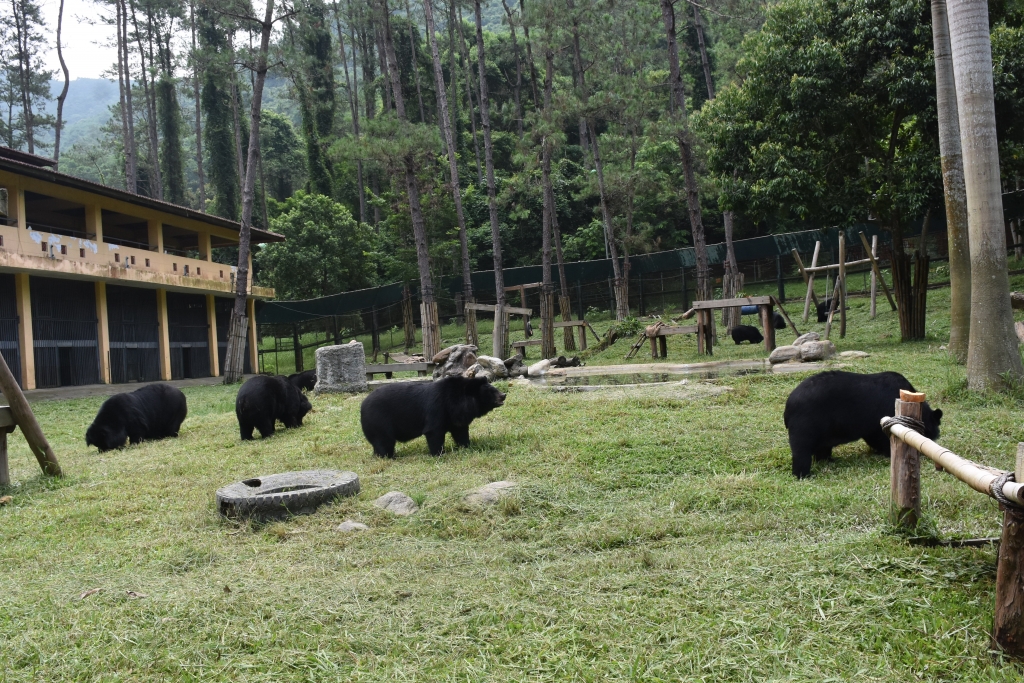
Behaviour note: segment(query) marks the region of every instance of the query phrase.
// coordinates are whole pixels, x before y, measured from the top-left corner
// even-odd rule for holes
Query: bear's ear
[[[936,423],[937,424],[938,424],[942,421],[941,420],[943,413],[941,409],[936,409],[933,413]]]

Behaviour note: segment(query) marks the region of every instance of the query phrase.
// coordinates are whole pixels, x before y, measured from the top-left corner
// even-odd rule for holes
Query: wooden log
[[[10,485],[7,443],[7,435],[13,431],[15,427],[15,423],[10,408],[5,406],[0,406],[0,487],[5,487]]]
[[[504,359],[508,353],[508,315],[503,306],[495,306],[494,319],[492,331],[492,355],[498,358]]]
[[[777,299],[773,299],[774,305],[778,307],[785,320],[796,336],[799,338],[800,334],[794,323],[793,323],[785,309],[782,305]]]
[[[696,309],[692,308],[683,313],[678,319],[684,320],[692,318],[696,313]]]
[[[475,346],[479,346],[479,340],[476,311],[465,306],[465,304],[471,304],[476,301],[471,298],[463,304],[463,310],[466,328],[466,336],[467,344]]]
[[[1004,518],[997,563],[995,612],[993,621],[992,644],[1012,659],[1024,659],[1024,509],[1005,507]],[[1018,443],[1015,476],[1024,480],[1024,443]]]
[[[839,269],[838,279],[839,289],[840,337],[845,339],[846,329],[846,312],[847,308],[846,301],[846,254],[845,233],[840,231],[839,238],[839,261],[838,265]]]
[[[804,266],[798,251],[794,247],[791,252],[797,265],[806,286],[807,287],[809,275]],[[812,290],[810,294],[816,305],[817,303],[816,294],[815,296]]]
[[[771,304],[758,306],[763,329],[764,343],[766,352],[770,354],[775,348],[775,331],[773,323],[773,308]]]
[[[890,435],[908,444],[940,466],[946,471],[975,490],[991,497],[991,485],[1004,473],[1000,470],[979,464],[961,457],[915,431],[898,424],[890,426]],[[1007,482],[1002,489],[1003,495],[1020,505],[1024,505],[1024,484],[1017,482]]]
[[[497,306],[495,305],[472,303],[467,303],[464,307],[468,310],[491,312],[497,312]],[[503,309],[506,313],[514,315],[523,315],[528,317],[533,316],[532,309],[528,308],[514,307],[505,306]]]
[[[833,270],[843,270],[840,267],[840,262],[835,264],[819,266],[807,269],[807,272],[811,274]],[[870,263],[872,259],[866,258],[863,259],[852,261],[845,263],[845,267],[849,268],[855,266],[864,265]],[[841,239],[843,236],[841,233]]]
[[[565,321],[556,321],[552,324],[555,329],[576,327],[583,327],[587,325],[586,321],[582,320],[567,320]]]
[[[661,335],[657,337],[659,345],[660,353],[661,358],[667,358],[667,336]]]
[[[834,315],[836,308],[839,291],[839,280],[836,279],[831,298],[830,306],[826,323],[825,332],[825,339],[829,339]]]
[[[586,351],[587,347],[586,326],[581,324],[579,327],[579,341],[580,351]]]
[[[26,399],[2,355],[0,355],[0,389],[8,402],[11,414],[15,423],[20,427],[23,434],[44,473],[53,476],[62,476],[62,471],[55,455],[44,435]]]
[[[571,321],[571,302],[568,296],[563,296],[559,295],[559,311],[563,321]],[[563,340],[564,350],[568,352],[576,351],[576,345],[572,329],[566,327],[563,331]]]
[[[693,334],[697,332],[697,326],[672,326],[662,325],[653,336],[663,337],[681,334]]]
[[[804,311],[802,319],[804,323],[808,322],[809,310],[812,298],[816,307],[818,303],[814,290],[814,274],[809,272],[807,280],[807,293],[805,297]],[[816,266],[820,250],[821,244],[820,240],[816,242],[811,264],[812,268]]]
[[[893,311],[897,311],[897,306],[884,279],[881,274],[877,260],[873,254],[872,250],[867,241],[865,234],[861,231],[859,234],[862,244],[869,255],[869,260],[871,261],[872,269],[875,274],[878,281],[880,283]]]
[[[658,358],[657,335],[648,335],[649,341],[651,354],[651,358],[654,359]]]
[[[920,516],[920,454],[915,448],[896,436],[890,436],[891,460],[890,466],[891,484],[890,511],[890,522],[896,527],[908,530],[916,529]],[[896,399],[896,415],[920,420],[922,415],[922,403]]]
[[[727,299],[698,301],[693,303],[694,310],[716,310],[727,307],[736,307],[748,305],[762,305],[771,304],[771,296],[757,296],[753,297],[742,297]]]
[[[875,319],[876,315],[876,304],[878,277],[874,268],[872,267],[870,279],[870,319]],[[870,252],[873,257],[877,257],[877,246],[878,236],[873,234],[872,239]]]

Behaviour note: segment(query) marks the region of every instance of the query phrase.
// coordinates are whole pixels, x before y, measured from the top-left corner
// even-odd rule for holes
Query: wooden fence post
[[[463,306],[465,324],[466,326],[466,336],[467,344],[479,346],[479,339],[477,323],[477,313],[475,309],[467,308]],[[471,297],[467,303],[475,303],[476,299]]]
[[[557,355],[554,338],[554,292],[542,288],[540,294],[541,335],[542,343],[542,354],[543,358],[551,358]]]
[[[890,469],[891,481],[890,522],[896,527],[911,531],[917,527],[920,517],[920,453],[915,449],[894,436],[890,436],[891,460]],[[925,400],[925,394],[901,390],[899,399],[895,401],[895,415],[921,420],[922,412],[922,404]]]
[[[773,316],[773,308],[771,304],[758,306],[764,335],[764,344],[766,352],[770,354],[776,348],[774,323]]]
[[[845,339],[846,327],[846,255],[845,232],[840,232],[839,237],[839,265],[838,276],[840,285],[839,289],[840,337]]]
[[[876,306],[878,279],[875,267],[871,269],[870,289],[870,319],[876,319]],[[873,258],[877,257],[877,246],[878,236],[873,234],[872,238],[870,252],[870,257]]]
[[[996,592],[996,602],[992,638],[994,646],[1009,656],[1016,659],[1024,658],[1024,509],[1006,506],[1004,510],[1004,519],[997,563]],[[1024,443],[1018,443],[1016,456],[1015,479],[1024,482]]]
[[[817,299],[813,289],[815,275],[812,271],[807,278],[807,293],[805,297],[805,302],[803,316],[803,321],[805,324],[808,320],[812,298],[817,306]],[[811,263],[811,268],[817,267],[817,262],[821,246],[821,241],[816,241]],[[826,292],[827,295],[827,287]]]
[[[777,279],[778,295],[779,302],[785,302],[786,298],[785,293],[785,287],[782,266],[782,259],[781,254],[776,256]]]
[[[494,317],[492,332],[492,355],[501,359],[505,359],[507,355],[508,323],[508,315],[500,304],[495,306]],[[475,310],[473,312],[475,321]]]
[[[301,342],[297,323],[293,323],[292,328],[293,352],[295,372],[297,373],[303,371],[303,360]]]
[[[571,311],[571,302],[569,297],[559,295],[559,308],[562,321],[568,321],[572,320]],[[576,351],[576,344],[573,334],[573,330],[570,326],[563,329],[563,342],[565,351]]]

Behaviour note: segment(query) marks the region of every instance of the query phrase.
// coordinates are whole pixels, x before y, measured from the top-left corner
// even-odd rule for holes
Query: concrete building
[[[240,223],[55,172],[53,161],[0,146],[0,351],[24,389],[100,383],[117,383],[220,375],[225,354],[230,313],[234,300],[234,266],[214,261],[214,248],[238,246]],[[274,290],[250,285],[248,303],[249,326],[246,373],[257,366],[254,299],[274,297]],[[251,229],[252,244],[282,241],[283,237],[270,231]]]

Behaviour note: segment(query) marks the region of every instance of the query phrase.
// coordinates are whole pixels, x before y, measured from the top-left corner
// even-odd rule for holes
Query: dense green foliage
[[[271,220],[270,229],[285,236],[286,241],[268,245],[259,252],[257,259],[264,281],[276,289],[279,297],[287,299],[309,299],[365,286],[368,282],[368,253],[371,248],[369,231],[366,225],[357,222],[346,207],[325,196],[298,191],[276,210],[277,216]]]

